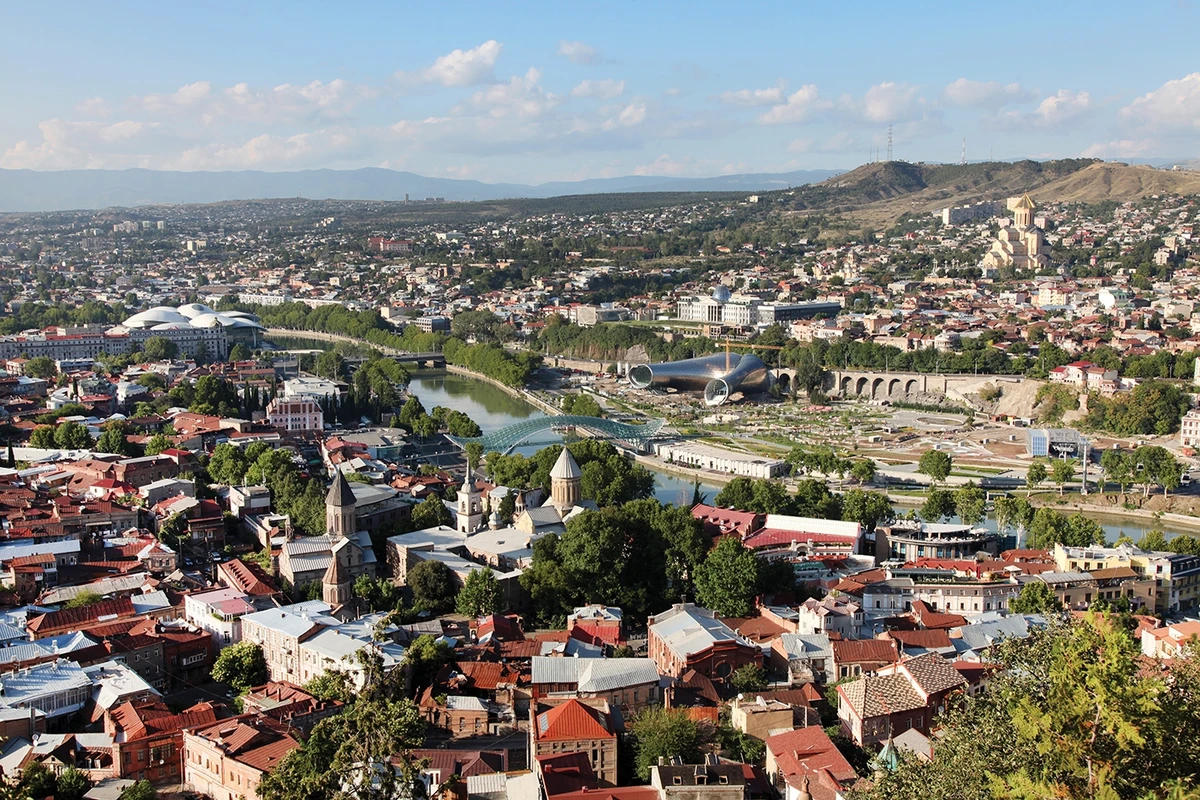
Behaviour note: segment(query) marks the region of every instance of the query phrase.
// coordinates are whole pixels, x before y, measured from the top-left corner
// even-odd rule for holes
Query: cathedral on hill
[[[1045,239],[1045,232],[1033,223],[1033,213],[1037,206],[1026,193],[1010,207],[1014,214],[1013,220],[1004,219],[995,241],[983,260],[983,266],[988,268],[1011,267],[1018,270],[1039,269],[1049,265],[1050,246]]]

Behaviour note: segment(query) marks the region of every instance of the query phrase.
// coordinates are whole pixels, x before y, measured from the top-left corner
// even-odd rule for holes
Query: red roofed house
[[[270,773],[289,752],[299,746],[299,742],[288,732],[287,726],[267,717],[246,714],[203,727],[187,729],[184,734],[184,782],[194,791],[217,800],[237,800],[256,796],[258,786],[264,776]]]
[[[842,792],[857,780],[856,772],[822,728],[816,725],[768,737],[765,741],[766,756],[765,769],[769,778],[785,800],[834,800],[842,796]]]
[[[113,737],[113,777],[135,780],[148,780],[152,783],[180,783],[183,763],[183,728],[199,725],[211,725],[223,716],[219,708],[208,702],[199,703],[177,714],[173,713],[160,701],[154,700],[138,703],[126,702],[112,709],[105,717],[105,732]]]
[[[743,542],[746,547],[753,550],[763,550],[789,548],[801,550],[808,555],[846,555],[858,552],[862,532],[860,523],[774,514],[768,514],[763,527]]]
[[[883,639],[871,639],[867,640],[830,640],[833,657],[831,670],[827,671],[827,675],[836,680],[866,674],[872,674],[882,668],[895,663],[898,659],[898,650],[896,642]]]
[[[623,628],[623,616],[620,608],[606,606],[602,604],[593,604],[576,608],[573,613],[567,617],[567,632],[571,637],[587,642],[600,645],[606,644],[615,647],[625,643]]]
[[[691,510],[692,517],[702,522],[705,534],[712,538],[728,535],[734,535],[743,540],[762,527],[763,515],[753,512],[741,511],[702,504],[696,504]]]
[[[952,691],[965,687],[968,682],[951,662],[936,653],[927,653],[879,670],[875,676],[865,676],[855,681],[838,685],[838,715],[844,731],[860,746],[869,743],[880,743],[913,728],[928,736],[935,716],[944,711],[946,698]]]
[[[557,704],[553,701],[544,701],[533,704],[531,711],[531,752],[534,757],[579,752],[587,754],[593,771],[601,786],[615,786],[617,782],[617,731],[607,701],[592,701],[588,703],[572,698]]]

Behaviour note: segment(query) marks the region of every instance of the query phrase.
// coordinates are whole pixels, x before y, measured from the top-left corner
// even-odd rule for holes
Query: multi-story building
[[[320,618],[330,610],[327,604],[316,600],[244,615],[241,619],[243,640],[252,642],[261,647],[268,668],[269,678],[273,681],[286,681],[302,684],[301,671],[300,643],[320,630],[322,626],[313,617]]]
[[[1006,611],[1011,599],[1018,595],[1021,587],[1016,581],[1008,579],[985,580],[958,576],[953,571],[922,568],[898,569],[888,570],[888,579],[867,585],[862,593],[864,613],[873,617],[886,617],[909,612],[917,601],[924,602],[931,610],[949,613],[972,614],[990,611]]]
[[[606,701],[582,701],[578,699],[568,699],[560,702],[550,701],[530,703],[530,749],[532,757],[551,756],[566,753],[585,753],[600,786],[609,787],[617,785],[617,768],[618,760],[616,724]]]
[[[299,742],[290,733],[287,725],[265,716],[246,714],[203,727],[190,728],[184,732],[184,786],[190,790],[217,800],[235,800],[256,796],[258,785]]]
[[[659,673],[677,678],[690,669],[694,669],[715,683],[727,683],[735,670],[748,664],[762,665],[760,650],[715,617],[713,611],[688,603],[674,605],[670,610],[649,618],[648,655],[657,664]]]
[[[239,590],[228,588],[220,588],[187,595],[185,599],[185,614],[189,622],[212,635],[214,642],[218,648],[240,642],[242,637],[241,618],[248,614],[257,613],[258,609],[250,601],[249,597]]]
[[[324,426],[323,413],[319,405],[306,395],[292,399],[284,399],[276,398],[269,403],[266,409],[266,416],[268,424],[282,431],[298,432],[322,431]]]
[[[1085,572],[1125,567],[1131,568],[1138,578],[1154,580],[1157,584],[1155,613],[1168,614],[1196,607],[1200,600],[1200,556],[1163,552],[1143,551],[1132,546],[1074,548],[1056,544],[1054,552],[1054,560],[1059,570]]]
[[[0,674],[0,684],[3,705],[13,709],[34,709],[45,714],[48,726],[52,729],[56,726],[56,720],[72,715],[81,710],[91,697],[93,682],[91,678],[80,665],[73,661],[62,659],[55,660]]]
[[[1200,447],[1200,410],[1192,409],[1187,412],[1182,418],[1180,424],[1180,444],[1184,447]],[[1200,359],[1196,362],[1200,365]]]
[[[953,691],[966,685],[966,680],[946,659],[934,652],[898,662],[894,665],[880,669],[875,676],[865,676],[853,682],[840,684],[838,688],[838,716],[845,734],[859,745],[881,743],[906,730],[915,729],[928,736],[934,717],[944,711],[946,697]]]
[[[535,656],[532,660],[532,695],[534,699],[558,695],[603,700],[625,712],[662,704],[661,679],[655,662],[648,658],[625,658],[621,659],[553,657]]]
[[[204,701],[175,715],[160,700],[139,703],[127,702],[111,710],[105,717],[106,732],[113,737],[113,777],[134,780],[147,780],[155,784],[180,783],[184,758],[183,741],[183,728],[199,725],[212,725],[220,718],[215,705]]]
[[[977,553],[984,552],[996,555],[999,549],[999,538],[997,534],[983,529],[959,524],[917,523],[899,522],[889,527],[875,531],[875,554],[877,562],[889,560],[905,563],[924,558],[948,559],[952,560],[973,559]]]

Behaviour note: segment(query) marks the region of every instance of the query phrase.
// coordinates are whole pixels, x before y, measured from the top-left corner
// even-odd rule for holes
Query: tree
[[[938,755],[931,763],[905,758],[894,769],[877,772],[870,786],[856,787],[855,800],[919,797],[935,800],[989,800],[997,797],[1032,798],[1157,798],[1185,796],[1171,784],[1193,784],[1200,771],[1200,708],[1195,701],[1200,685],[1196,664],[1187,659],[1169,673],[1143,668],[1137,642],[1117,615],[1090,613],[1071,621],[1058,621],[1024,639],[1010,639],[989,649],[989,661],[998,667],[984,694],[952,701],[939,721]]]
[[[419,563],[407,572],[407,583],[412,591],[415,605],[421,609],[438,612],[447,610],[453,606],[458,591],[452,572],[444,562],[435,560],[427,560]]]
[[[954,493],[955,509],[962,523],[971,526],[978,524],[985,517],[986,496],[982,489],[973,483],[968,483]]]
[[[953,516],[956,512],[955,492],[948,490],[932,489],[927,496],[919,512],[922,519],[928,522],[938,522]]]
[[[472,472],[480,465],[483,455],[483,445],[479,442],[472,441],[467,443],[464,448],[468,464],[468,471]]]
[[[756,664],[745,664],[732,673],[730,682],[737,691],[743,693],[751,693],[765,691],[768,686],[767,676],[762,667]]]
[[[81,800],[83,796],[91,787],[91,782],[85,774],[73,767],[69,767],[58,775],[55,796],[56,800]]]
[[[64,608],[80,608],[95,604],[102,601],[105,596],[93,590],[83,589],[75,594],[61,605]]]
[[[34,428],[30,435],[30,446],[34,448],[45,449],[56,449],[57,446],[54,439],[55,427],[48,425],[41,425]]]
[[[1053,462],[1051,469],[1051,479],[1059,488],[1061,497],[1064,492],[1064,485],[1075,477],[1075,462],[1071,459],[1060,459]]]
[[[57,366],[54,360],[47,356],[38,356],[28,360],[23,367],[22,372],[27,377],[43,379],[49,379],[54,377],[58,373]]]
[[[1019,547],[1032,520],[1035,509],[1031,506],[1026,498],[1006,496],[996,499],[995,504],[995,512],[998,528],[1002,530],[1016,530]]]
[[[862,489],[853,489],[843,494],[842,503],[842,520],[859,522],[866,532],[874,531],[877,525],[890,523],[895,517],[895,511],[886,494]]]
[[[564,413],[570,415],[596,417],[603,417],[603,410],[595,398],[589,394],[582,393],[578,394],[563,394],[561,406]]]
[[[252,354],[249,348],[244,344],[239,342],[232,347],[229,353],[229,361],[234,362],[248,361],[252,358]]]
[[[1171,549],[1167,540],[1163,532],[1157,529],[1153,529],[1146,532],[1137,543],[1137,547],[1142,550],[1149,551],[1170,551]]]
[[[153,785],[147,780],[143,779],[136,782],[122,791],[118,800],[157,800],[157,791]]]
[[[30,798],[44,798],[56,793],[56,777],[41,761],[36,761],[24,768],[21,778],[21,786]]]
[[[318,699],[327,701],[336,700],[345,703],[350,703],[354,701],[356,696],[356,688],[353,678],[347,673],[336,669],[326,671],[315,677],[303,685],[304,690]]]
[[[337,381],[343,380],[346,376],[346,368],[345,361],[341,354],[333,350],[323,351],[318,357],[314,365],[314,371],[318,376]]]
[[[411,395],[405,403],[401,410],[399,417],[401,424],[411,429],[417,418],[426,415],[424,406],[416,395]]]
[[[876,466],[873,460],[869,459],[860,459],[853,462],[851,469],[851,475],[860,485],[864,485],[872,483],[875,477],[877,470]]]
[[[71,421],[60,424],[54,429],[54,441],[59,448],[71,450],[78,449],[88,449],[92,447],[93,441],[85,426],[80,423]]]
[[[1027,473],[1027,477],[1026,482],[1028,490],[1031,491],[1044,482],[1048,476],[1044,461],[1036,460],[1030,464]]]
[[[754,501],[753,488],[754,483],[751,479],[743,477],[736,477],[724,486],[714,498],[714,504],[719,507],[740,510],[749,510]]]
[[[210,457],[207,469],[209,475],[215,483],[233,486],[241,483],[246,474],[248,467],[244,452],[237,446],[228,442],[223,442],[215,447]]]
[[[145,455],[150,456],[157,455],[168,449],[172,448],[174,444],[170,437],[165,434],[160,432],[150,437],[145,446]]]
[[[241,693],[252,687],[266,683],[269,676],[266,662],[261,646],[249,641],[243,641],[223,649],[214,664],[211,675],[214,680],[230,685],[236,692]]]
[[[414,686],[420,687],[430,685],[442,666],[453,662],[455,657],[453,649],[444,641],[424,633],[411,643],[404,657],[404,663],[412,673]]]
[[[128,457],[133,455],[133,448],[126,437],[126,433],[123,426],[117,423],[110,423],[96,441],[95,450],[102,453],[115,454]]]
[[[929,477],[932,483],[937,483],[943,481],[949,476],[952,466],[952,460],[949,455],[939,450],[929,450],[924,453],[919,460],[917,468],[919,472]]]
[[[639,778],[646,781],[650,776],[651,769],[661,758],[666,759],[677,756],[686,764],[699,763],[701,758],[699,729],[696,723],[684,711],[651,706],[639,711],[629,724],[635,758],[635,769]]]
[[[441,499],[434,495],[431,495],[413,508],[411,515],[411,523],[414,530],[423,530],[441,525],[449,525],[452,520],[450,512],[446,507]]]
[[[491,568],[472,569],[457,596],[456,605],[457,613],[474,618],[485,616],[500,610],[501,594],[500,587]]]
[[[698,601],[721,616],[736,617],[749,615],[753,608],[753,599],[758,580],[758,566],[756,556],[734,537],[723,537],[697,570],[695,581]]]
[[[354,596],[362,600],[372,612],[396,610],[401,604],[402,600],[399,590],[391,580],[386,578],[373,578],[369,575],[363,574],[356,579],[352,589]]]
[[[1105,480],[1115,482],[1119,485],[1121,494],[1125,494],[1128,486],[1133,482],[1134,474],[1134,461],[1133,454],[1125,450],[1107,449],[1101,454],[1101,466],[1104,470]]]
[[[178,346],[171,340],[161,336],[152,336],[145,341],[142,347],[143,358],[147,361],[158,361],[173,360],[178,356],[179,350]]]
[[[1019,594],[1009,601],[1009,610],[1015,614],[1044,614],[1062,611],[1062,605],[1048,585],[1039,580],[1033,580],[1023,586]]]

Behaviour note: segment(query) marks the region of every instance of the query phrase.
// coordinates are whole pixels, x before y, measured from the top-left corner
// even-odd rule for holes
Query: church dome
[[[551,480],[572,480],[581,478],[582,473],[576,461],[566,446],[564,446],[557,461],[551,471],[550,476]]]

